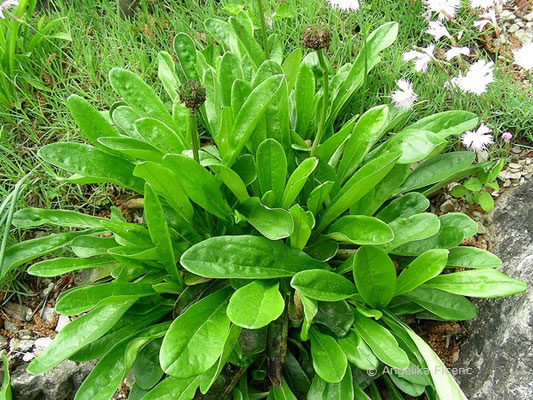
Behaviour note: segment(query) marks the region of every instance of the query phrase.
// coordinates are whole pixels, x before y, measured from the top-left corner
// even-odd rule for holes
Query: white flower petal
[[[339,10],[346,11],[355,11],[359,10],[359,1],[357,0],[329,0],[330,5],[334,8],[341,9]]]
[[[520,48],[513,51],[514,59],[513,63],[517,65],[525,70],[529,71],[533,71],[533,40],[526,43]]]

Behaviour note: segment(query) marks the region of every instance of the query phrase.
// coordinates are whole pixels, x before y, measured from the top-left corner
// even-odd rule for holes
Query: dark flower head
[[[201,107],[205,101],[207,96],[205,87],[201,83],[191,80],[184,83],[180,86],[179,92],[180,100],[186,107],[190,109],[195,110]]]
[[[331,40],[331,35],[329,31],[324,27],[320,25],[311,25],[306,27],[302,38],[302,42],[303,46],[315,50],[321,50],[319,49],[328,50]]]

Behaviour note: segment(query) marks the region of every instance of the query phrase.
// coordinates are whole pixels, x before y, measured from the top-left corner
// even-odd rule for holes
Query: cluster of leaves
[[[47,87],[43,85],[39,78],[40,71],[35,71],[35,62],[32,58],[38,50],[52,40],[71,40],[70,35],[64,32],[56,32],[58,25],[62,23],[62,19],[60,18],[47,22],[44,16],[33,27],[25,20],[31,19],[37,4],[37,0],[20,0],[19,4],[13,12],[4,10],[4,18],[0,20],[0,104],[7,108],[20,107],[23,99],[20,94],[29,88],[34,88],[40,90],[47,90]]]
[[[452,196],[460,198],[464,197],[469,204],[479,204],[483,210],[489,212],[493,210],[494,206],[494,200],[490,193],[486,189],[496,190],[495,191],[499,190],[499,186],[495,180],[502,169],[505,161],[501,158],[495,165],[485,167],[479,171],[476,177],[471,177],[462,184],[454,186],[450,192]]]
[[[122,100],[102,114],[77,95],[68,99],[69,110],[90,144],[66,142],[47,145],[38,152],[45,161],[73,174],[65,180],[77,184],[111,182],[144,195],[144,224],[128,223],[115,207],[108,220],[65,210],[23,209],[13,216],[15,226],[29,228],[47,224],[76,229],[19,243],[8,249],[1,267],[3,274],[28,261],[63,247],[75,255],[44,260],[30,266],[29,273],[46,278],[92,267],[96,284],[72,289],[59,296],[55,309],[63,315],[81,315],[63,329],[44,353],[29,364],[28,371],[37,374],[50,370],[65,360],[100,360],[77,393],[76,399],[109,399],[131,369],[136,380],[129,399],[224,399],[231,394],[238,399],[379,399],[379,390],[387,390],[394,399],[426,393],[429,399],[462,399],[466,398],[431,348],[401,319],[405,315],[438,320],[465,320],[475,317],[476,310],[466,297],[506,296],[525,291],[525,285],[495,270],[502,262],[488,251],[458,245],[477,233],[477,224],[465,215],[453,213],[438,217],[428,212],[428,195],[493,163],[473,166],[473,152],[442,153],[448,136],[456,136],[479,123],[473,114],[456,110],[434,115],[401,129],[402,114],[388,106],[378,106],[345,122],[338,121],[339,112],[359,90],[368,72],[380,61],[379,53],[396,40],[397,23],[388,23],[373,32],[354,63],[340,66],[330,79],[313,51],[304,57],[300,49],[285,57],[280,38],[269,36],[270,59],[254,37],[254,23],[243,10],[227,21],[207,19],[205,27],[216,43],[201,49],[189,36],[179,33],[175,39],[176,65],[169,54],[160,54],[159,77],[172,101],[169,108],[138,76],[124,69],[112,69],[109,81]],[[208,100],[193,114],[178,101],[180,83],[193,80],[204,84]],[[194,155],[196,118],[211,142]],[[427,370],[429,374],[383,373],[385,367]],[[314,150],[310,144],[322,122],[325,134]],[[443,269],[468,269],[441,275]]]

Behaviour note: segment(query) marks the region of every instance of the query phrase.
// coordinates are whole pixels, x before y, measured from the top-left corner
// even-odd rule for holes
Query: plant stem
[[[368,36],[367,27],[363,16],[363,29],[364,43],[363,47],[364,65],[364,78],[363,83],[362,96],[360,110],[360,115],[364,114],[365,106],[366,93],[367,87],[368,71],[367,48],[367,40]]]
[[[196,114],[195,110],[191,109],[189,116],[189,132],[191,139],[193,154],[195,161],[199,162],[199,152],[200,142],[198,133],[197,128]]]
[[[263,2],[262,0],[257,0],[259,12],[259,16],[261,27],[263,41],[263,45],[266,59],[270,59],[270,55],[268,45],[268,38],[266,29],[265,16]]]
[[[318,58],[321,66],[323,77],[323,95],[322,110],[318,129],[317,134],[313,143],[310,155],[313,156],[315,155],[317,148],[321,141],[324,134],[325,127],[328,107],[329,103],[329,81],[328,70],[322,48],[317,51]]]

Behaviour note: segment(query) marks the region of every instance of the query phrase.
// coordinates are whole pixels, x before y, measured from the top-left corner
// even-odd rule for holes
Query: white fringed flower
[[[524,43],[520,49],[513,50],[514,59],[513,63],[517,65],[525,70],[529,71],[533,71],[533,39],[531,41]]]
[[[486,91],[489,84],[493,82],[494,80],[493,62],[488,62],[481,60],[471,65],[471,66],[466,75],[455,78],[452,80],[452,84],[457,85],[460,89],[462,91],[466,93],[472,93],[478,95],[480,95]]]
[[[466,56],[470,54],[470,49],[467,47],[453,47],[445,53],[445,56],[448,61],[451,61],[452,59],[461,55],[465,55]]]
[[[479,31],[481,32],[484,28],[485,26],[489,24],[497,28],[498,25],[497,18],[496,14],[494,9],[490,9],[490,10],[480,15],[480,20],[476,21],[474,21],[474,26],[478,27]]]
[[[425,6],[429,13],[436,12],[439,19],[449,18],[453,18],[461,4],[461,0],[423,0]]]
[[[330,5],[334,8],[335,8],[339,9],[343,11],[358,11],[360,6],[358,0],[329,0]]]
[[[19,5],[19,1],[17,0],[4,0],[0,6],[0,18],[4,20],[5,16],[3,12],[6,10],[8,10],[13,7]]]
[[[501,10],[503,7],[507,2],[506,0],[470,0],[470,5],[472,8],[487,9],[491,8]]]
[[[461,140],[463,145],[468,149],[478,153],[482,151],[487,149],[494,141],[491,129],[486,126],[485,124],[481,124],[477,131],[468,131],[461,135]]]
[[[413,91],[411,82],[404,79],[400,79],[395,82],[400,90],[396,90],[391,93],[391,97],[393,102],[397,108],[403,109],[407,109],[411,108],[414,103],[418,98],[418,95]]]
[[[421,51],[416,50],[412,50],[403,54],[403,60],[407,62],[415,59],[415,70],[419,72],[427,72],[428,64],[433,58],[433,56],[435,45],[429,45],[428,47],[421,49]]]
[[[450,37],[450,35],[447,29],[443,24],[442,22],[438,21],[430,21],[429,23],[429,27],[426,31],[426,33],[431,35],[434,36],[436,41],[439,41],[442,37],[447,36],[445,37]]]

